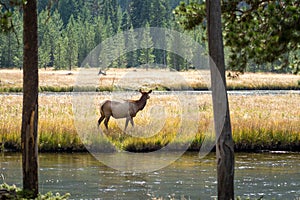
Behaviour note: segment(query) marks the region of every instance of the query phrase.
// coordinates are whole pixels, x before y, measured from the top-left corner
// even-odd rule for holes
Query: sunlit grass
[[[189,90],[187,89],[202,90],[210,87],[210,75],[208,70],[193,70],[181,72],[172,72],[166,69],[151,69],[147,70],[143,69],[117,69],[111,68],[106,72],[106,76],[101,75],[97,76],[97,69],[91,70],[97,79],[99,85],[96,85],[92,88],[80,88],[81,90],[86,89],[93,91],[111,91],[117,88],[122,89],[145,87],[163,91],[168,90]],[[299,75],[266,73],[245,73],[233,79],[231,78],[227,78],[227,87],[230,89],[300,89],[300,84],[299,83],[300,79]],[[39,81],[40,91],[59,92],[68,92],[73,91],[74,87],[78,86],[76,82],[81,72],[77,69],[71,71],[61,70],[57,71],[50,69],[39,69]],[[21,70],[6,70],[0,69],[0,92],[22,92],[22,79],[23,75]]]
[[[234,140],[236,141],[236,145],[239,145],[239,149],[248,148],[252,148],[259,149],[285,147],[286,151],[295,146],[300,146],[300,109],[296,102],[299,102],[300,96],[296,94],[295,95],[289,94],[291,95],[257,96],[255,98],[247,96],[241,96],[238,98],[232,96],[230,99],[230,106],[232,121]]]
[[[300,76],[298,75],[288,74],[266,73],[244,73],[246,74],[239,75],[239,77],[233,79],[231,78],[227,78],[227,87],[231,89],[264,89],[268,90],[281,89],[299,89],[300,87],[299,83],[297,82],[300,80]]]
[[[105,149],[109,151],[114,147],[119,150],[138,151],[151,151],[159,149],[167,145],[172,144],[170,148],[175,149],[185,148],[186,143],[190,145],[189,149],[198,150],[204,140],[208,138],[204,135],[212,129],[212,111],[211,96],[207,94],[197,96],[196,106],[186,112],[196,113],[197,117],[182,117],[182,106],[177,97],[156,93],[152,94],[150,99],[144,110],[139,112],[134,119],[135,125],[133,129],[129,123],[127,133],[124,133],[125,119],[116,120],[112,118],[109,123],[109,131],[106,131],[103,124],[97,129],[97,119],[99,115],[99,105],[102,100],[110,98],[110,93],[98,93],[92,106],[95,114],[87,124],[82,124],[83,128],[89,126],[84,133],[78,133],[75,127],[75,120],[72,108],[72,97],[67,95],[41,95],[39,101],[39,150],[44,151],[82,151],[87,147],[93,149]],[[296,94],[275,95],[277,96],[268,95],[250,96],[230,95],[229,99],[234,142],[236,149],[246,151],[251,150],[270,149],[293,150],[300,147],[300,108],[296,102],[300,102],[300,95]],[[0,95],[0,141],[2,148],[20,150],[21,136],[20,138],[22,105],[22,95]],[[136,93],[130,98],[137,99],[140,95]]]

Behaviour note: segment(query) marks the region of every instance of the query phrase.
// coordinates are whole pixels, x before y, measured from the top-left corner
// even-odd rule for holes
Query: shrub
[[[31,196],[30,195],[28,192],[24,192],[21,188],[16,187],[15,185],[11,185],[11,186],[5,183],[4,183],[0,185],[0,199],[13,200],[23,200],[30,199],[32,198],[27,198]],[[65,200],[69,198],[71,194],[67,193],[66,194],[61,196],[59,193],[54,194],[51,192],[49,192],[45,194],[39,194],[37,198],[34,199],[37,200]]]

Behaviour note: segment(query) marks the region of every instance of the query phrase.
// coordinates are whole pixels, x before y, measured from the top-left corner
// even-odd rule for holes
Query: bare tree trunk
[[[212,60],[210,61],[212,89],[214,115],[215,129],[217,137],[217,143],[216,147],[217,155],[217,169],[218,191],[218,199],[225,200],[234,199],[234,144],[232,138],[232,134],[227,94],[226,90],[225,67],[221,20],[221,5],[220,0],[207,0],[206,3],[208,26],[208,35],[209,53]],[[213,61],[216,66],[214,68]]]
[[[23,6],[24,11],[23,18],[24,25],[23,26],[24,30],[23,35],[24,52],[23,61],[23,100],[22,123],[21,135],[22,149],[22,158],[23,180],[23,190],[32,193],[32,199],[38,195],[38,132],[37,134],[38,126],[38,46],[37,23],[37,4],[36,0],[28,0]]]

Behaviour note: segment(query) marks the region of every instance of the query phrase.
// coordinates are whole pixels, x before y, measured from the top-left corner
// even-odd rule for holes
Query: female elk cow
[[[101,105],[100,110],[101,116],[98,121],[98,127],[105,117],[105,119],[104,123],[107,130],[108,128],[108,123],[111,116],[117,119],[122,118],[126,118],[126,122],[124,131],[126,131],[128,124],[129,120],[131,123],[132,127],[134,127],[133,117],[135,117],[138,111],[143,110],[147,102],[148,101],[146,100],[150,98],[149,94],[153,91],[151,90],[148,92],[142,92],[141,89],[139,91],[142,95],[139,100],[125,100],[124,102],[120,102],[107,100]]]

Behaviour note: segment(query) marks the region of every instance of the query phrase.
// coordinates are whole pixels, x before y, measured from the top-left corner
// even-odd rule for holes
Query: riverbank
[[[206,134],[212,127],[212,111],[211,96],[207,94],[196,95],[198,108],[190,111],[199,113],[199,118],[195,121],[190,118],[188,123],[197,124],[197,132],[191,135],[181,131],[182,119],[180,113],[181,108],[176,97],[165,94],[156,93],[154,92],[144,110],[138,113],[134,121],[137,127],[133,128],[129,125],[128,134],[124,134],[122,130],[124,126],[124,119],[119,121],[111,119],[109,123],[109,132],[103,131],[105,135],[105,140],[99,138],[102,132],[98,129],[88,137],[78,134],[75,124],[76,120],[73,113],[72,106],[72,95],[41,95],[39,101],[39,150],[42,152],[67,152],[86,151],[86,147],[89,149],[98,149],[103,151],[122,150],[137,152],[142,152],[153,151],[161,148],[172,142],[174,150],[182,148],[189,143],[189,150],[194,151],[199,150],[203,141],[208,138]],[[261,94],[259,95],[229,95],[229,100],[233,133],[233,137],[235,144],[235,150],[245,152],[254,152],[267,150],[288,151],[300,151],[300,109],[297,102],[300,102],[300,94],[269,95]],[[20,138],[22,103],[22,95],[0,95],[1,108],[0,135],[1,150],[16,151],[20,151],[21,136]],[[99,114],[99,103],[106,99],[110,98],[109,93],[101,93],[96,96],[94,104],[95,110],[95,115],[91,121],[92,126],[96,125]],[[155,131],[146,135],[141,135],[144,126],[149,126],[149,123]],[[165,118],[160,119],[152,116],[157,112],[164,108],[164,114]],[[134,93],[131,98],[135,99],[139,97],[139,93]],[[180,132],[182,136],[178,138],[175,136]],[[102,123],[100,128],[105,130],[104,125]],[[156,123],[163,120],[163,125]],[[212,143],[215,138],[211,138]]]
[[[162,91],[175,90],[180,91],[188,89],[189,90],[207,90],[209,86],[209,71],[193,70],[180,72],[158,69],[151,69],[147,70],[143,69],[131,69],[110,69],[105,72],[106,75],[97,75],[98,71],[95,69],[92,73],[97,79],[95,84],[91,87],[84,87],[76,83],[81,74],[80,70],[76,69],[72,71],[67,71],[61,70],[57,71],[50,69],[45,70],[40,68],[39,73],[39,84],[41,92],[71,92],[75,90],[106,91],[120,90],[125,90],[132,87],[136,89],[143,87]],[[227,77],[227,86],[228,90],[300,90],[300,75],[267,73],[245,73],[238,76]],[[12,69],[0,69],[0,92],[22,92],[22,86],[23,82],[22,78],[23,74],[22,70]]]

